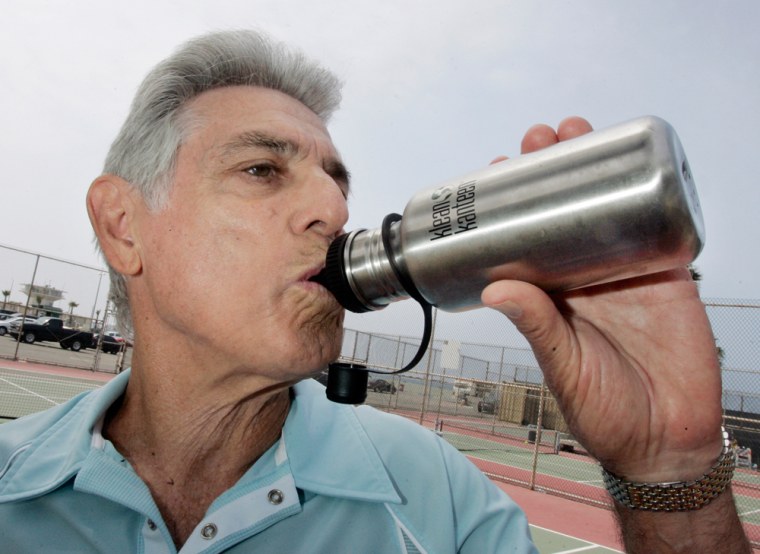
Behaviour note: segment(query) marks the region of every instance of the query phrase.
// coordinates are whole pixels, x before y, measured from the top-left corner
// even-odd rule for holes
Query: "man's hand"
[[[517,281],[502,281],[491,284],[482,293],[483,304],[506,314],[528,340],[573,434],[607,470],[629,481],[644,482],[685,481],[701,477],[715,463],[721,451],[721,378],[715,342],[706,313],[688,269],[680,268],[672,271],[550,296],[531,284]],[[686,514],[627,513],[619,506],[626,544],[633,550],[651,551],[667,543],[692,550],[698,537],[687,529],[702,518],[712,522],[719,533],[706,532],[708,540],[724,546],[734,544],[740,552],[746,545],[729,491],[704,509]],[[532,127],[521,142],[524,154],[591,131],[588,121],[576,117],[563,120],[556,132],[545,124]],[[652,537],[643,537],[641,528],[653,530]],[[723,533],[729,532],[737,542],[729,543]],[[716,518],[717,509],[727,516]],[[635,534],[640,543],[629,542]]]
[[[492,284],[483,293],[483,302],[507,315],[527,338],[544,372],[548,386],[557,397],[572,432],[608,470],[629,480],[657,482],[700,477],[717,459],[721,449],[721,383],[715,343],[702,302],[686,267],[669,272],[550,296],[525,282],[503,281]],[[584,120],[576,117],[564,120],[556,131],[545,125],[534,126],[526,134],[521,145],[524,154],[591,131],[591,126]]]

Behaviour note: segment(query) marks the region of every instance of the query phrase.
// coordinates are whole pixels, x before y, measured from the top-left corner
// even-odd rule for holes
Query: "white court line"
[[[760,512],[760,509],[754,509],[756,510],[752,510],[745,512],[743,512],[739,513],[739,517],[743,517],[747,515],[751,515]]]
[[[11,390],[4,391],[0,390],[0,398],[4,397],[23,398],[28,398],[29,394],[25,392],[17,391],[9,391]],[[57,404],[66,401],[71,397],[56,397],[52,395],[47,399],[53,401]]]
[[[539,526],[538,525],[530,524],[530,528],[531,527],[554,534],[578,541],[584,542],[588,543],[588,546],[580,547],[579,549],[575,549],[556,553],[554,554],[567,554],[571,552],[577,552],[594,548],[603,548],[611,552],[622,554],[622,552],[599,544],[594,543],[590,541],[569,535],[550,529]]]
[[[12,382],[4,378],[0,377],[0,381],[5,382],[22,390],[33,396],[38,397],[46,401],[51,403],[53,405],[59,405],[59,403],[22,386]]]
[[[575,549],[558,552],[554,554],[568,554],[580,552],[589,550],[597,548],[598,545],[590,544],[590,545],[582,547]]]
[[[62,385],[70,387],[81,386],[99,386],[102,382],[84,378],[64,377],[40,377],[21,371],[20,371],[9,374],[9,373],[0,374],[0,378],[13,378],[33,380],[35,383],[50,384],[58,386]]]

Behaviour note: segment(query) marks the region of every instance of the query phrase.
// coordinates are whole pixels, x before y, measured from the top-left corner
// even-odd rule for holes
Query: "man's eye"
[[[257,164],[246,169],[247,173],[254,177],[265,178],[269,178],[274,176],[276,172],[276,168],[270,164]]]

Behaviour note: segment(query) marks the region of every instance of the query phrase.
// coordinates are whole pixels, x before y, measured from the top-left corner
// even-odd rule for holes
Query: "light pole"
[[[104,272],[99,272],[98,286],[97,286],[95,298],[93,302],[93,305],[91,313],[91,328],[92,326],[92,322],[94,318],[96,308],[97,300],[98,302],[99,292],[100,288],[102,279]]]

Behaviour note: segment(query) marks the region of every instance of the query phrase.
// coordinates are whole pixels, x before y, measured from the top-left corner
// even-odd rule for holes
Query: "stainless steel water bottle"
[[[327,257],[327,268],[314,279],[326,286],[345,308],[357,312],[380,309],[394,301],[412,297],[447,311],[460,311],[480,306],[481,292],[489,283],[506,278],[527,281],[549,291],[567,290],[666,270],[690,263],[702,249],[704,234],[701,210],[688,163],[678,137],[670,125],[657,117],[643,117],[551,146],[540,151],[514,158],[422,191],[412,197],[401,216],[391,214],[378,229],[353,231],[334,240]]]

